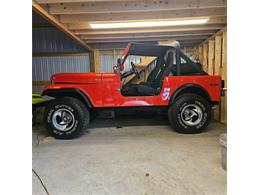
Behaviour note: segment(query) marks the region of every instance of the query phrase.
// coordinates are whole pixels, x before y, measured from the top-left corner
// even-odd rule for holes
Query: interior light
[[[146,27],[153,27],[168,26],[185,25],[202,24],[207,23],[208,19],[196,19],[192,20],[179,20],[161,21],[156,21],[138,22],[125,22],[119,23],[121,22],[105,23],[89,23],[90,27],[93,29],[99,29],[118,28],[127,28]]]

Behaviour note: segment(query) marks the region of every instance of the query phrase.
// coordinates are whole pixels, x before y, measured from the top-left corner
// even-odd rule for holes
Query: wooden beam
[[[203,62],[202,63],[204,71],[206,71],[207,73],[208,69],[208,45],[209,44],[205,43],[203,45]]]
[[[91,50],[93,49],[86,44],[86,43],[81,40],[70,30],[63,24],[59,22],[57,18],[52,15],[41,6],[37,3],[33,1],[32,4],[33,10],[40,14],[42,16],[46,19],[52,24],[64,32],[75,40],[83,46],[89,50]]]
[[[126,46],[128,42],[124,42],[108,43],[103,43],[99,42],[101,43],[93,43],[92,46],[93,48],[104,49],[112,49],[114,48],[125,49]],[[181,47],[184,46],[196,46],[200,44],[200,43],[204,41],[202,40],[181,40],[183,41],[179,41],[181,45]],[[156,41],[152,40],[154,41],[146,41],[146,43],[157,44],[157,41]]]
[[[221,66],[222,72],[222,78],[225,82],[225,87],[227,87],[227,30],[224,30],[222,36],[223,34],[222,43],[222,68]],[[227,92],[224,97],[221,97],[221,116],[220,118],[222,123],[226,124],[227,122]]]
[[[222,28],[214,34],[207,40],[204,41],[204,43],[208,41],[209,40],[214,40],[217,35],[218,37],[218,35],[222,36],[223,32],[227,30],[227,26],[226,26]]]
[[[222,42],[221,43],[222,39],[222,36],[216,36],[215,39],[215,57],[214,64],[215,68],[214,71],[214,75],[221,75],[221,58],[222,60],[221,56]]]
[[[214,47],[214,40],[209,40],[208,43],[208,71],[207,71],[209,75],[214,75],[214,50],[215,52]]]
[[[40,4],[48,4],[63,3],[75,3],[90,2],[122,2],[135,1],[139,1],[137,0],[36,0],[36,2],[38,2]]]
[[[141,42],[154,41],[163,40],[176,39],[177,41],[186,40],[205,40],[210,36],[194,36],[180,37],[169,36],[165,37],[156,37],[140,38],[122,39],[102,39],[90,40],[86,40],[86,43],[108,43],[125,42]]]
[[[145,39],[143,40],[150,39],[160,39],[158,40],[165,39],[181,39],[179,40],[186,39],[193,39],[193,37],[200,37],[199,39],[209,38],[208,37],[213,34],[211,33],[207,33],[203,34],[198,34],[182,35],[170,35],[172,34],[164,35],[148,35],[131,37],[129,36],[119,37],[121,36],[115,37],[97,37],[99,38],[93,37],[81,36],[82,41],[83,40],[86,40],[86,42],[98,42],[102,41],[115,42],[119,42],[123,40],[128,40]]]
[[[222,66],[221,64],[222,70],[222,77],[225,81],[225,87],[227,87],[227,30],[225,30],[223,31],[222,46]]]
[[[203,64],[203,49],[202,45],[200,46],[199,47],[199,60],[200,64]]]
[[[98,49],[93,49],[93,52],[91,52],[90,59],[90,68],[91,72],[100,72],[100,64],[99,59],[100,53]]]
[[[157,33],[137,33],[125,34],[119,35],[121,34],[103,35],[79,35],[79,36],[82,40],[87,39],[85,40],[109,39],[118,39],[122,38],[126,39],[137,38],[156,37],[160,37],[183,36],[195,36],[204,35],[209,36],[215,33],[217,31],[215,30],[212,30],[208,31],[201,31],[175,32],[167,33],[169,32]]]
[[[219,24],[201,25],[197,25],[181,26],[171,27],[151,28],[141,28],[125,29],[121,29],[97,30],[82,30],[84,27],[80,25],[79,26],[76,24],[69,24],[67,25],[73,28],[81,28],[81,30],[76,30],[74,31],[76,35],[91,35],[95,36],[102,35],[110,35],[115,34],[113,35],[122,34],[128,34],[151,33],[163,33],[170,32],[172,33],[177,32],[184,33],[199,31],[218,30],[224,27],[226,25],[224,24]]]
[[[50,84],[50,81],[32,81],[32,85],[35,86],[47,85]]]
[[[86,56],[90,54],[86,52],[35,52],[31,55],[34,57],[42,57],[57,56]]]
[[[214,69],[214,75],[221,75],[220,71],[221,69],[221,51],[222,45],[221,40],[222,42],[222,37],[220,36],[216,36],[215,39],[215,52]],[[214,119],[218,121],[220,121],[220,117],[221,109],[220,111],[221,106],[218,106],[214,111]]]
[[[170,0],[172,1],[166,0],[154,0],[152,1],[118,2],[99,2],[65,3],[50,4],[50,13],[55,15],[70,14],[100,14],[109,13],[107,14],[116,13],[120,13],[141,12],[141,16],[143,12],[160,11],[167,11],[182,10],[188,9],[196,11],[197,9],[214,8],[212,9],[221,8],[226,8],[227,4],[226,0],[210,0],[190,1]]]
[[[69,23],[90,22],[114,22],[118,21],[122,22],[146,20],[163,20],[187,18],[196,17],[207,17],[207,18],[219,16],[227,16],[227,12],[226,8],[210,8],[208,9],[195,9],[197,10],[189,9],[185,10],[165,11],[161,12],[155,11],[145,12],[139,13],[141,12],[125,13],[110,13],[88,14],[73,14],[59,15],[61,23]]]

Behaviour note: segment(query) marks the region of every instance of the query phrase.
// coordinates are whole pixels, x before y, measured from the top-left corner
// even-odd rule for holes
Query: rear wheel
[[[196,94],[184,94],[177,98],[177,100],[170,107],[168,111],[168,118],[170,122],[171,125],[175,131],[186,134],[199,133],[203,131],[208,125],[211,119],[211,110],[209,102],[204,98]]]
[[[58,139],[70,139],[75,138],[81,135],[87,127],[89,123],[89,111],[88,111],[86,106],[79,100],[75,98],[69,97],[66,97],[62,98],[56,99],[51,102],[50,103],[45,110],[44,119],[45,124],[46,128],[50,135]]]

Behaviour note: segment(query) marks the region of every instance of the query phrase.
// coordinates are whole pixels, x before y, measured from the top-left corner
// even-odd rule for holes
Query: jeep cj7
[[[173,129],[178,132],[187,134],[202,132],[208,125],[211,119],[211,108],[219,103],[221,95],[222,83],[220,76],[212,76],[204,72],[200,64],[196,63],[184,54],[180,49],[180,44],[177,42],[170,45],[162,45],[133,43],[129,43],[126,48],[121,59],[118,59],[117,64],[113,68],[114,72],[108,73],[61,73],[52,75],[50,84],[45,87],[42,95],[46,95],[54,98],[46,107],[44,117],[45,126],[51,136],[60,139],[70,139],[80,136],[88,126],[91,115],[97,110],[112,110],[126,108],[140,108],[144,109],[149,108],[163,109],[168,111],[168,119]],[[139,79],[142,73],[139,69],[137,63],[143,57],[148,57],[152,60],[150,64],[151,71],[145,81],[141,82],[132,82]]]

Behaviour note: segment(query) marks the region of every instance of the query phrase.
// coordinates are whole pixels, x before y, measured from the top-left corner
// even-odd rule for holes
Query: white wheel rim
[[[198,105],[194,104],[187,104],[181,111],[181,119],[183,123],[189,126],[195,126],[199,124],[202,121],[203,117],[203,112],[201,108]]]
[[[52,116],[52,123],[55,128],[60,131],[68,131],[73,128],[73,127],[75,123],[75,118],[73,113],[69,110],[65,108],[62,108],[55,111]]]

